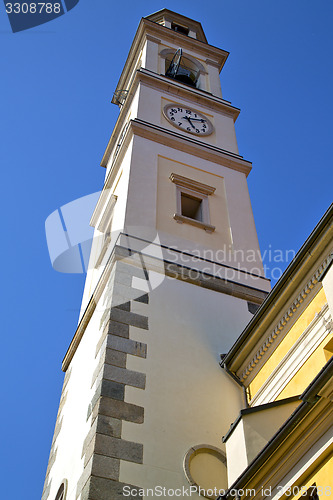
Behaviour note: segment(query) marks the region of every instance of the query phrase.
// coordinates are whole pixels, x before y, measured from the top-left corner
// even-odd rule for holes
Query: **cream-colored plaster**
[[[244,414],[239,421],[226,443],[229,487],[236,479],[259,453],[282,425],[289,417],[300,403],[299,401],[292,402],[269,408],[264,408],[261,410]]]
[[[140,333],[138,329],[130,328],[130,336],[135,340],[147,342],[147,358],[143,360],[133,356],[128,356],[127,369],[146,372],[146,387],[144,391],[126,386],[125,401],[144,407],[145,415],[144,424],[123,423],[122,438],[144,443],[144,467],[121,462],[120,480],[146,487],[154,487],[156,475],[164,478],[170,488],[180,487],[179,476],[173,474],[181,473],[184,455],[193,446],[204,443],[223,449],[221,442],[221,438],[242,406],[243,396],[241,389],[219,366],[219,354],[227,351],[251,317],[245,301],[221,294],[170,278],[165,278],[162,284],[150,293],[150,299],[146,309],[148,317],[149,331]]]
[[[186,251],[191,250],[196,255],[200,254],[211,260],[259,274],[263,275],[261,257],[251,207],[245,175],[226,167],[201,159],[180,151],[175,151],[166,145],[153,142],[142,137],[134,136],[133,151],[129,183],[126,213],[126,226],[132,229],[145,227],[150,230],[152,239],[156,236],[157,214],[158,206],[157,202],[158,180],[158,157],[168,158],[176,165],[181,164],[196,167],[192,170],[211,179],[216,177],[217,181],[224,181],[226,197],[221,196],[221,201],[226,200],[227,210],[233,237],[233,247],[223,245],[223,240],[218,242],[215,234],[205,234],[205,244],[194,236],[191,240],[187,239],[183,233],[159,229],[158,234],[161,242],[165,245]],[[269,290],[269,282],[247,276],[243,273],[232,274],[231,279],[260,289]],[[216,221],[216,234],[220,234],[220,227],[225,228],[226,221],[223,217],[223,210],[218,210],[215,216],[223,218]],[[200,234],[202,230],[192,227],[190,231]],[[208,185],[214,185],[209,180]],[[172,218],[172,223],[177,224]],[[216,245],[211,244],[216,240]],[[179,226],[185,228],[185,224]]]
[[[138,87],[136,95],[139,93],[139,103],[136,115],[134,108],[132,116],[137,117],[145,121],[165,128],[173,132],[177,132],[193,140],[194,136],[173,126],[163,115],[163,108],[165,104],[174,103],[185,108],[190,107],[208,116],[214,125],[214,132],[209,135],[196,138],[205,143],[215,145],[224,150],[235,154],[239,154],[236,137],[233,116],[216,110],[213,105],[209,108],[198,104],[195,100],[182,98],[180,100],[176,93],[168,92],[170,93],[162,92],[157,88],[153,88],[142,82]]]
[[[123,159],[121,168],[112,185],[109,189],[109,195],[113,194],[118,197],[114,207],[111,232],[111,240],[109,248],[104,257],[103,264],[96,268],[96,262],[102,248],[103,235],[95,228],[94,234],[84,290],[79,319],[80,320],[99,280],[103,271],[106,262],[118,237],[119,232],[123,230],[125,217],[129,177],[132,148],[132,142],[126,152]]]
[[[245,437],[248,463],[250,463],[261,450],[273,436],[282,425],[290,416],[300,403],[299,401],[295,401],[259,411],[247,414],[243,416]]]
[[[147,40],[144,46],[142,58],[142,67],[156,73],[158,72],[158,66],[159,60],[158,62],[159,56],[158,57],[159,49],[159,44],[151,40]]]
[[[220,248],[231,245],[230,230],[224,182],[223,178],[178,162],[159,156],[158,173],[157,200],[157,229],[200,244],[208,248]],[[176,191],[176,185],[170,181],[170,176],[173,172],[196,181],[210,185],[216,189],[213,195],[208,196],[208,201],[210,217],[210,223],[216,228],[213,234],[209,234],[204,230],[185,223],[181,225],[173,219],[173,215],[177,212]]]

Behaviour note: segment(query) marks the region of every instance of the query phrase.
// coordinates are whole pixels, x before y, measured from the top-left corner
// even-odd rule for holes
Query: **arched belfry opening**
[[[168,54],[166,58],[166,70],[165,75],[169,77],[191,86],[196,87],[198,82],[200,72],[200,68],[195,62],[184,55],[182,49],[178,48],[175,54]]]

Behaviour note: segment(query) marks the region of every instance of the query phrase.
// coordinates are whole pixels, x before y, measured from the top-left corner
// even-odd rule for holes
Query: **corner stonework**
[[[63,409],[67,399],[67,386],[71,373],[71,367],[66,373],[63,384],[57,417],[55,427],[48,463],[46,474],[42,495],[41,500],[46,500],[49,496],[51,485],[50,473],[56,458],[57,452],[57,439],[61,429],[63,421]]]
[[[123,487],[127,485],[119,481],[120,461],[126,461],[143,464],[143,444],[129,441],[122,438],[122,422],[127,421],[139,424],[144,422],[144,407],[125,402],[125,387],[130,386],[145,390],[146,374],[126,368],[128,354],[146,359],[147,351],[147,344],[130,339],[130,326],[148,330],[148,317],[133,311],[133,300],[147,305],[150,299],[147,293],[132,287],[133,278],[137,281],[143,280],[143,285],[147,285],[148,275],[146,270],[121,260],[116,260],[110,276],[104,296],[103,313],[100,324],[101,334],[96,347],[96,357],[99,356],[99,361],[93,375],[91,383],[96,390],[87,410],[87,420],[91,418],[91,427],[85,439],[82,451],[84,462],[84,470],[77,485],[76,498],[80,497],[80,500],[111,500],[123,499]]]

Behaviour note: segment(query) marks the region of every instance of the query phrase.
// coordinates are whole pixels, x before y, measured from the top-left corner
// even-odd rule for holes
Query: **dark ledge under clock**
[[[187,217],[180,214],[174,214],[173,218],[179,223],[186,223],[205,230],[206,232],[211,233],[215,231],[215,226]]]

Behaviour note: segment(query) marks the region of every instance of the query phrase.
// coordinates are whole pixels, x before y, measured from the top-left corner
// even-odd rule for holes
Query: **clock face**
[[[165,106],[163,111],[165,116],[172,125],[188,133],[202,136],[209,135],[214,131],[213,126],[209,119],[204,115],[188,107],[181,106],[174,104],[169,104]]]

